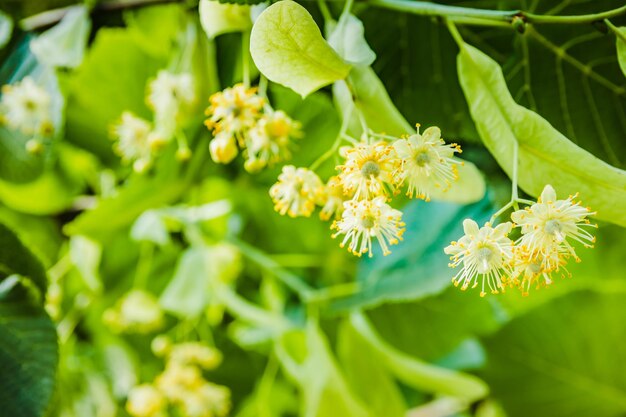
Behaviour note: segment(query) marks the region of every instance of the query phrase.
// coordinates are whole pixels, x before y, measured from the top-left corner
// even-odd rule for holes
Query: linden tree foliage
[[[35,417],[205,417],[620,416],[626,414],[623,331],[626,170],[626,8],[623,1],[442,0],[434,2],[399,0],[294,1],[221,0],[11,1],[0,1],[0,344],[0,415]]]

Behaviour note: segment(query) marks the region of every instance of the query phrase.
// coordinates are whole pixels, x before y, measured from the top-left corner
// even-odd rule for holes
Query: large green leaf
[[[0,289],[0,401],[3,415],[18,417],[41,417],[47,410],[54,390],[56,369],[58,360],[57,337],[54,325],[41,307],[37,306],[30,300],[26,290],[16,283],[13,287]]]
[[[324,335],[315,323],[308,323],[306,330],[295,330],[285,333],[278,341],[276,347],[276,353],[285,371],[298,385],[302,393],[301,417],[371,417],[364,404],[354,395],[337,365]]]
[[[385,304],[368,311],[368,316],[380,335],[396,348],[406,353],[426,360],[433,361],[441,359],[467,339],[493,331],[498,327],[498,318],[499,310],[493,302],[461,292],[456,288],[450,287],[443,293],[420,300],[408,303],[395,303]]]
[[[618,57],[618,61],[621,69],[624,75],[626,76],[626,27],[622,27],[618,29],[622,36],[616,35],[616,45]]]
[[[406,414],[406,405],[398,386],[393,377],[380,361],[371,360],[377,355],[372,348],[351,325],[348,321],[344,321],[340,326],[338,345],[338,355],[347,380],[355,392],[368,407],[373,416],[402,417]]]
[[[538,114],[517,104],[509,92],[500,66],[491,58],[479,50],[467,44],[462,44],[458,60],[459,78],[469,104],[471,113],[483,141],[503,169],[511,176],[513,169],[514,147],[519,143],[519,186],[530,195],[538,196],[546,184],[551,184],[562,197],[579,192],[583,201],[599,213],[597,217],[626,227],[626,212],[620,208],[626,204],[626,172],[609,165],[569,140]]]
[[[290,0],[283,0],[267,8],[257,19],[252,29],[250,43],[250,51],[257,67],[269,80],[289,87],[304,97],[316,90],[337,80],[343,79],[347,76],[351,66],[343,61],[323,38],[317,25],[307,10],[298,4]]]
[[[622,325],[626,318],[626,311],[623,307],[626,297],[623,292],[606,294],[584,291],[571,294],[539,308],[513,320],[499,332],[484,341],[488,354],[488,365],[484,376],[492,387],[494,397],[501,401],[510,417],[526,416],[545,417],[563,416],[576,417],[607,417],[623,415],[626,411],[626,377],[620,364],[624,356],[623,341],[626,336],[626,328]]]
[[[474,204],[465,206],[455,204],[434,202],[412,202],[403,209],[403,218],[407,225],[404,241],[392,248],[392,253],[385,257],[377,256],[366,259],[360,264],[357,279],[361,286],[360,290],[354,295],[335,301],[332,306],[334,311],[356,308],[370,308],[388,301],[407,301],[416,300],[439,293],[450,285],[453,272],[448,266],[449,259],[443,252],[443,248],[463,234],[462,221],[466,218],[471,218],[481,223],[488,219],[491,206],[490,201],[486,198]]]
[[[46,273],[39,259],[27,249],[13,231],[8,228],[4,225],[0,223],[0,280],[10,275],[17,274],[21,275],[30,279],[37,285],[42,292],[45,292],[47,285],[47,280]]]

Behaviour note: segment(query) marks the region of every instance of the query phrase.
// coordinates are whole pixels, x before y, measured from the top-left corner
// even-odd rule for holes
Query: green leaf
[[[382,83],[373,70],[368,67],[355,67],[351,72],[349,78],[351,84],[352,92],[348,88],[345,82],[336,82],[333,87],[334,98],[341,111],[343,117],[347,117],[350,110],[353,106],[360,111],[369,128],[377,132],[384,132],[391,135],[399,136],[415,133],[415,128],[411,126],[397,109],[387,93]],[[465,160],[464,165],[458,167],[459,179],[446,191],[437,188],[431,195],[432,200],[446,201],[458,203],[471,203],[480,200],[486,194],[485,182],[481,174],[474,164]],[[360,137],[362,130],[356,111],[352,111],[351,121],[349,125],[349,132],[355,137]]]
[[[91,23],[89,17],[89,11],[87,7],[78,5],[70,8],[60,22],[31,41],[30,48],[40,63],[53,67],[60,67],[75,68],[82,62],[91,28]]]
[[[372,64],[376,58],[376,54],[372,51],[364,37],[364,27],[362,22],[355,16],[351,14],[343,14],[331,32],[328,42],[333,48],[346,62],[356,65],[368,66]]]
[[[242,32],[248,30],[252,25],[250,14],[250,7],[246,5],[232,4],[224,4],[214,0],[200,0],[199,6],[200,20],[203,28],[209,38],[212,39],[221,34],[233,32]]]
[[[46,273],[39,259],[27,248],[23,244],[14,232],[1,223],[0,225],[0,281],[7,276],[17,274],[29,278],[44,294],[47,287],[47,280]]]
[[[308,322],[306,330],[293,330],[283,334],[276,344],[276,354],[287,375],[294,380],[302,392],[301,415],[305,417],[374,417],[367,410],[362,402],[356,398],[338,367],[329,347],[326,338],[319,328],[316,323]]]
[[[483,141],[503,169],[511,176],[513,167],[513,155],[515,144],[519,143],[519,186],[530,195],[538,196],[546,184],[551,184],[562,198],[580,191],[581,200],[598,212],[598,218],[626,226],[626,212],[620,208],[626,204],[626,172],[609,165],[571,142],[538,114],[517,104],[509,92],[500,66],[488,56],[470,45],[463,44],[458,59],[459,78],[469,104],[471,113]]]
[[[626,376],[616,360],[622,357],[622,347],[626,332],[623,324],[626,319],[626,311],[623,307],[626,297],[624,292],[603,294],[594,292],[582,291],[558,299],[513,320],[498,333],[484,341],[489,360],[484,376],[492,387],[494,397],[501,401],[509,417],[549,417],[566,415],[572,417],[608,417],[622,415],[626,412]]]
[[[4,48],[10,40],[13,30],[13,21],[11,17],[7,14],[1,11],[0,12],[0,49]]]
[[[92,292],[97,294],[102,291],[102,282],[99,271],[100,262],[102,257],[102,249],[101,245],[83,236],[71,236],[69,243],[69,255],[72,262],[80,274],[85,284]]]
[[[444,293],[409,303],[399,303],[385,304],[369,311],[367,315],[378,332],[386,341],[396,348],[410,355],[430,361],[439,360],[459,346],[467,339],[488,333],[496,329],[499,325],[498,310],[493,302],[461,291],[457,288],[449,287]]]
[[[621,27],[616,29],[621,33],[622,36],[616,35],[616,44],[618,60],[621,69],[626,77],[626,27]]]
[[[55,327],[42,308],[31,302],[25,289],[17,284],[10,289],[4,288],[0,291],[0,400],[3,415],[18,417],[41,417],[47,411],[54,390],[56,369],[58,361],[57,338]]]
[[[127,31],[133,38],[136,44],[142,48],[144,52],[159,60],[161,59],[166,60],[170,58],[172,52],[177,46],[180,39],[181,32],[185,30],[186,16],[186,11],[180,4],[164,4],[158,5],[125,10],[123,17],[127,27]]]
[[[357,279],[361,284],[360,291],[351,296],[335,301],[331,306],[331,311],[342,311],[355,308],[371,308],[388,301],[411,301],[438,294],[450,285],[453,272],[448,266],[449,260],[442,249],[463,234],[462,220],[469,217],[480,223],[488,220],[492,205],[486,198],[479,202],[466,206],[448,203],[430,202],[412,202],[403,209],[403,219],[407,225],[407,230],[404,236],[405,240],[392,248],[392,253],[385,257],[380,256],[364,259],[359,268]]]
[[[197,317],[207,305],[209,300],[208,285],[211,271],[209,263],[211,259],[211,251],[205,247],[191,247],[183,252],[182,256],[180,257],[173,277],[159,298],[159,304],[167,311],[182,318],[187,317]]]
[[[252,29],[250,45],[251,53],[257,67],[269,80],[289,87],[304,97],[316,90],[335,81],[346,78],[350,69],[350,65],[344,62],[323,38],[319,29],[311,16],[305,8],[290,0],[282,0],[267,8],[257,19]]]
[[[169,233],[162,215],[158,210],[147,210],[142,213],[133,224],[131,231],[131,238],[134,240],[139,242],[144,241],[151,242],[157,245],[162,246],[168,244],[170,241]]]
[[[376,353],[371,347],[351,325],[348,321],[344,321],[340,326],[338,338],[338,356],[347,380],[351,387],[364,403],[368,404],[368,408],[372,415],[376,416],[397,417],[404,417],[407,409],[404,399],[393,377],[380,361],[371,360],[376,357]]]

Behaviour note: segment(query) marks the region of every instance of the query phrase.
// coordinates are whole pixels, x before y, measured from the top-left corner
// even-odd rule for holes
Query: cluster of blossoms
[[[167,336],[159,336],[153,340],[152,349],[157,356],[164,357],[166,362],[164,370],[156,377],[152,383],[147,383],[134,387],[129,393],[126,405],[126,409],[132,417],[165,417],[170,415],[169,410],[183,417],[222,417],[227,415],[231,409],[230,392],[226,387],[206,381],[202,371],[215,369],[221,363],[222,355],[218,350],[198,342],[185,342],[174,345]]]
[[[51,109],[51,104],[52,100],[50,94],[30,77],[26,77],[22,80],[12,85],[6,85],[2,87],[2,99],[0,103],[0,123],[5,124],[12,129],[19,131],[25,135],[34,137],[27,144],[27,150],[34,152],[41,148],[40,138],[50,136],[53,132],[53,127]]]
[[[257,172],[268,166],[273,165],[291,158],[291,140],[301,137],[301,124],[293,120],[285,113],[279,110],[273,110],[265,98],[258,95],[256,88],[247,88],[242,84],[239,84],[210,96],[210,105],[206,111],[208,118],[204,124],[212,131],[214,137],[210,143],[210,151],[213,161],[225,164],[231,162],[238,154],[241,148],[245,159],[244,168],[250,172]]]
[[[189,148],[181,128],[181,123],[186,114],[186,110],[195,102],[195,95],[193,81],[190,74],[173,74],[167,71],[160,71],[155,79],[149,82],[146,101],[155,114],[153,122],[141,118],[129,111],[125,111],[111,129],[112,138],[116,141],[114,149],[121,156],[124,161],[133,165],[133,169],[137,172],[144,172],[149,169],[160,150],[164,148],[172,139],[176,138],[178,147],[177,156],[180,160],[187,160],[191,155]]]
[[[144,334],[151,333],[162,328],[165,323],[165,319],[164,314],[156,298],[148,292],[137,289],[133,289],[118,300],[114,307],[105,310],[103,317],[103,321],[109,328],[117,333],[135,333]]]
[[[317,205],[321,207],[320,217],[324,220],[336,217],[331,227],[335,232],[333,238],[343,235],[341,246],[346,246],[351,253],[358,256],[365,254],[372,256],[372,240],[376,238],[385,256],[390,253],[389,246],[396,244],[402,239],[405,225],[402,221],[402,212],[392,207],[387,203],[405,187],[408,198],[419,198],[429,202],[431,192],[435,188],[447,190],[458,177],[457,166],[462,162],[454,158],[454,154],[462,152],[458,144],[446,144],[441,137],[440,128],[430,127],[420,134],[418,124],[418,132],[407,137],[399,138],[369,133],[364,134],[360,142],[350,139],[354,145],[340,149],[340,154],[346,161],[337,167],[339,173],[324,184],[313,170],[288,165],[284,167],[275,184],[270,188],[270,195],[274,202],[276,212],[293,217],[311,215]]]
[[[576,196],[571,196],[564,200],[558,200],[555,191],[550,185],[546,185],[537,202],[523,209],[514,211],[511,216],[513,222],[506,222],[494,227],[488,222],[482,227],[472,220],[466,219],[463,224],[465,235],[444,249],[451,257],[451,267],[463,266],[452,280],[454,284],[464,290],[481,286],[480,296],[486,295],[488,290],[494,294],[504,292],[507,287],[518,287],[526,296],[533,285],[538,288],[553,283],[552,274],[566,271],[565,266],[570,257],[580,262],[572,243],[577,242],[586,247],[593,247],[596,238],[586,229],[598,227],[589,221],[588,216],[595,214],[575,200]],[[519,228],[521,235],[515,242],[508,237],[514,228]]]

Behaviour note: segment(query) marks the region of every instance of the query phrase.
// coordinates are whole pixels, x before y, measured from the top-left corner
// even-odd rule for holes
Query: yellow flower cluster
[[[273,110],[267,103],[266,99],[258,95],[256,88],[247,88],[241,83],[210,96],[210,105],[206,112],[208,118],[205,123],[208,129],[212,131],[214,137],[210,144],[210,153],[214,162],[226,164],[232,161],[242,149],[245,159],[244,168],[250,172],[257,172],[268,166],[272,166],[280,162],[291,158],[290,148],[292,139],[301,137],[301,127],[300,123],[289,118],[285,112]]]
[[[468,219],[463,222],[465,235],[444,249],[451,257],[451,267],[463,266],[453,279],[455,285],[460,285],[462,290],[481,286],[480,296],[486,295],[488,290],[493,294],[504,292],[507,287],[515,287],[520,289],[524,295],[528,295],[530,288],[550,285],[553,281],[552,274],[566,271],[565,266],[570,257],[580,262],[571,242],[577,242],[585,247],[593,247],[596,238],[586,229],[598,227],[589,221],[588,216],[595,214],[574,200],[575,196],[571,196],[564,200],[558,200],[555,191],[550,185],[546,185],[537,202],[523,209],[512,212],[511,219],[515,224],[508,222],[501,224],[494,228],[488,223],[481,228],[473,221]],[[514,226],[521,230],[521,236],[514,243],[508,236]]]
[[[186,109],[190,107],[195,101],[195,94],[191,74],[174,74],[167,71],[160,71],[155,79],[148,83],[146,101],[154,113],[153,122],[141,118],[129,111],[123,112],[119,120],[112,125],[110,131],[112,139],[115,141],[114,150],[122,159],[126,163],[132,163],[133,169],[137,172],[144,172],[150,168],[155,158],[159,153],[175,136],[178,142],[177,156],[178,160],[185,160],[192,156],[181,128],[181,122]]]
[[[185,417],[223,417],[229,413],[231,406],[229,389],[223,386],[212,383],[205,379],[202,372],[216,368],[221,362],[222,356],[220,352],[213,348],[198,342],[186,342],[178,344],[172,344],[166,336],[158,336],[153,342],[153,351],[159,356],[164,356],[166,360],[165,370],[159,374],[151,384],[143,384],[133,388],[129,394],[125,408],[132,417],[164,417],[170,415],[167,410],[174,409],[176,414]]]
[[[344,235],[340,245],[359,257],[366,253],[372,257],[372,240],[376,238],[384,256],[390,253],[389,246],[396,244],[402,239],[405,225],[402,221],[402,212],[391,207],[388,203],[406,185],[408,198],[420,198],[428,201],[430,192],[435,188],[448,189],[458,176],[457,167],[461,162],[454,158],[454,153],[461,152],[459,145],[444,143],[438,127],[430,127],[420,134],[419,130],[411,136],[400,138],[366,133],[360,142],[353,141],[353,146],[341,148],[339,153],[346,161],[337,167],[339,174],[330,178],[325,185],[314,172],[308,169],[285,166],[276,183],[270,188],[270,195],[274,202],[276,211],[283,215],[287,214],[292,217],[311,215],[316,205],[321,207],[320,216],[324,221],[336,217],[331,227],[335,232],[333,238]]]
[[[119,333],[137,333],[144,334],[153,332],[160,329],[164,324],[164,314],[155,297],[151,294],[142,290],[134,289],[127,293],[117,302],[115,306],[106,310],[103,315],[103,322],[112,330]]]

